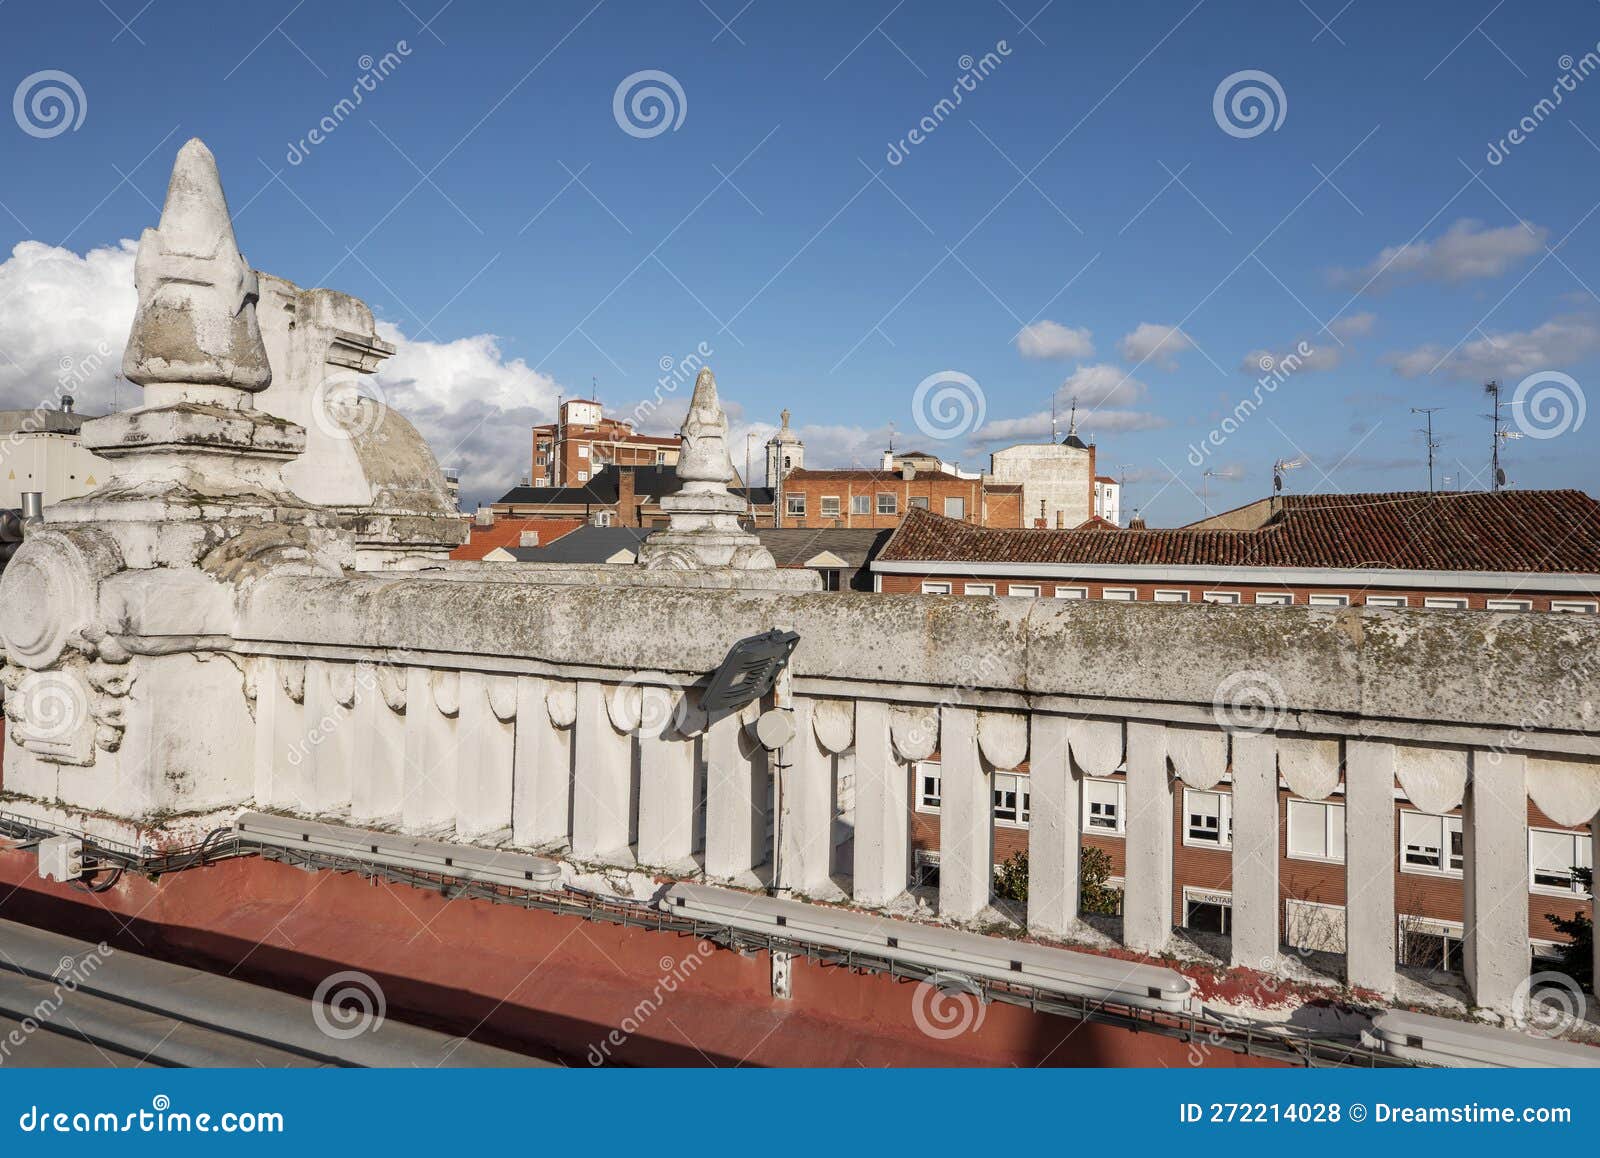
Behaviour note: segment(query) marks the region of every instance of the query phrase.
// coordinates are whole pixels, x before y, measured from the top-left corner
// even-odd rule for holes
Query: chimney
[[[519,547],[539,547],[539,531],[525,529],[519,532]]]
[[[882,468],[885,471],[894,471],[894,458],[892,450],[886,450],[883,455]]]
[[[618,474],[618,496],[617,525],[625,527],[637,527],[641,525],[636,500],[636,472],[633,467],[612,467]]]
[[[1096,508],[1095,495],[1097,474],[1096,453],[1096,446],[1092,441],[1088,447],[1088,498],[1087,517],[1091,517],[1099,513]]]
[[[1128,529],[1142,531],[1147,529],[1144,518],[1136,512],[1130,519],[1128,525]]]
[[[480,505],[477,509],[474,520],[477,527],[493,527],[495,520],[495,515],[492,508]]]
[[[21,492],[21,508],[22,518],[25,525],[38,525],[43,523],[42,509],[43,511],[42,492],[32,491]]]

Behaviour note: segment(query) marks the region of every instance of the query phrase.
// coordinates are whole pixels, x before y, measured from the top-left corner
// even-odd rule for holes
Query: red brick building
[[[1270,513],[1248,529],[1085,529],[1068,531],[979,527],[925,510],[912,510],[873,563],[879,592],[1170,602],[1589,612],[1600,610],[1600,503],[1582,492],[1571,490],[1283,496],[1270,502]]]
[[[509,491],[490,506],[497,520],[502,518],[559,521],[577,520],[603,526],[646,527],[666,526],[668,516],[659,503],[663,497],[677,492],[682,486],[674,465],[621,466],[607,465],[578,485],[559,487],[519,486]],[[750,503],[752,525],[772,526],[773,496],[768,489],[743,487],[736,476],[732,494]]]
[[[559,421],[532,427],[532,470],[528,480],[533,487],[581,486],[607,465],[649,466],[677,464],[680,438],[637,434],[630,422],[604,416],[600,402],[571,398],[561,404]]]
[[[980,476],[967,477],[934,469],[920,469],[908,462],[892,469],[794,469],[782,478],[779,517],[782,527],[879,529],[896,527],[909,512],[926,511],[967,524],[1015,528],[1022,525],[1020,485],[990,483]]]

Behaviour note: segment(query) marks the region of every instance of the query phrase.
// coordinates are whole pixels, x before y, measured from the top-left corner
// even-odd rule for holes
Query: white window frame
[[[851,514],[864,516],[872,513],[871,495],[866,494],[850,495]]]
[[[577,480],[580,482],[588,481],[589,477],[589,473],[586,471],[579,471],[577,474]]]
[[[1084,833],[1105,836],[1124,836],[1126,831],[1126,781],[1092,777],[1084,777],[1082,783],[1082,811],[1081,828]],[[1092,824],[1096,815],[1105,816],[1104,810],[1098,814],[1093,809],[1098,805],[1102,810],[1108,806],[1114,810],[1111,816],[1115,827]],[[1113,800],[1091,801],[1090,796],[1091,785],[1103,794],[1115,796]]]
[[[1189,928],[1189,907],[1191,903],[1211,904],[1216,905],[1224,911],[1221,935],[1231,936],[1233,927],[1232,902],[1231,892],[1224,890],[1185,886],[1181,892],[1182,910],[1180,916],[1183,928]]]
[[[1451,834],[1462,833],[1462,817],[1426,813],[1416,810],[1401,810],[1398,827],[1399,851],[1399,863],[1402,873],[1457,878],[1463,877],[1463,866],[1451,866],[1453,858]],[[1430,822],[1436,823],[1435,837],[1440,862],[1436,866],[1412,860],[1407,839],[1408,827],[1418,838],[1415,847],[1422,851],[1432,846],[1422,843],[1431,835],[1419,830],[1428,826]]]
[[[991,781],[992,809],[994,824],[998,827],[1025,829],[1029,827],[1031,812],[1031,783],[1029,775],[1010,772],[994,772]],[[1008,793],[1012,799],[1012,805],[1002,808],[1002,800]],[[1013,813],[1008,817],[1003,817],[1002,812]]]
[[[577,447],[577,457],[581,459],[590,459],[590,447],[586,444],[579,444]]]
[[[1164,589],[1156,589],[1153,593],[1153,601],[1159,603],[1186,603],[1190,602],[1188,590]]]
[[[1364,596],[1364,605],[1371,607],[1402,608],[1410,607],[1408,595],[1369,595]]]
[[[941,811],[942,797],[942,764],[938,761],[925,760],[917,762],[915,785],[915,811],[927,814],[937,814]]]
[[[785,516],[803,517],[807,514],[807,494],[803,493],[785,493]]]
[[[1189,847],[1226,850],[1232,848],[1232,808],[1231,793],[1198,790],[1185,788],[1183,794],[1183,828],[1182,843]],[[1216,840],[1195,833],[1197,820],[1205,821],[1209,813],[1195,811],[1196,806],[1212,799],[1216,800]],[[1199,827],[1203,832],[1207,829],[1203,823]]]
[[[1437,597],[1424,597],[1424,607],[1429,609],[1444,610],[1464,610],[1470,607],[1467,597],[1451,596],[1439,596]]]
[[[819,507],[821,516],[835,518],[841,515],[840,497],[835,495],[824,495],[819,497]]]
[[[1345,814],[1344,805],[1325,800],[1319,802],[1290,797],[1286,806],[1286,856],[1291,859],[1324,863],[1345,863]],[[1321,846],[1324,851],[1321,855],[1296,850],[1296,832],[1303,825],[1314,829],[1321,825]],[[1333,853],[1337,844],[1337,856]]]
[[[1588,898],[1589,892],[1584,890],[1571,870],[1573,866],[1593,867],[1592,838],[1586,833],[1529,826],[1529,891],[1541,895]],[[1541,869],[1550,875],[1552,866],[1535,864],[1535,836],[1564,838],[1571,842],[1572,857],[1556,871],[1569,880],[1566,886],[1540,882],[1535,879]]]
[[[921,586],[921,593],[927,595],[947,595],[952,593],[952,586],[950,582],[924,581]]]
[[[916,509],[931,510],[930,498],[927,496],[911,496],[908,500],[908,509]]]
[[[957,496],[943,498],[943,513],[946,518],[965,519],[965,498]]]
[[[881,516],[890,516],[898,514],[898,499],[895,494],[886,492],[878,492],[876,496],[875,512]]]
[[[1600,604],[1595,601],[1575,599],[1551,599],[1550,604],[1550,612],[1563,613],[1581,613],[1594,614],[1600,611]]]
[[[1041,587],[1037,585],[1017,584],[1008,584],[1007,596],[1038,598],[1041,593]]]
[[[1236,605],[1240,603],[1240,593],[1227,591],[1205,591],[1202,596],[1202,602],[1225,605]]]
[[[1347,594],[1327,593],[1311,593],[1308,597],[1308,606],[1333,607],[1346,607],[1350,605],[1350,598]]]
[[[1524,612],[1533,610],[1532,599],[1501,598],[1486,599],[1485,610],[1496,611]]]
[[[1137,588],[1104,587],[1102,590],[1101,601],[1108,601],[1132,602],[1137,601]]]
[[[1054,598],[1065,600],[1086,600],[1088,596],[1088,588],[1083,586],[1063,586],[1057,585],[1054,589]]]
[[[1254,604],[1259,605],[1294,605],[1294,594],[1290,592],[1257,592],[1254,597]]]
[[[963,594],[969,596],[994,596],[997,590],[994,583],[982,583],[966,582],[963,587]]]
[[[665,465],[667,461],[667,451],[659,448],[656,452],[656,465]]]

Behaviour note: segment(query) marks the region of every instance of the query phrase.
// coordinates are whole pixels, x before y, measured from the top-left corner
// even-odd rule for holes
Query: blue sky
[[[171,0],[10,1],[0,6],[0,88],[9,93],[42,69],[68,73],[82,91],[82,123],[47,137],[0,117],[0,253],[37,242],[0,268],[0,404],[29,406],[60,360],[127,326],[122,242],[154,222],[176,148],[198,135],[217,153],[245,254],[259,269],[364,297],[403,347],[383,380],[477,497],[492,497],[528,471],[526,425],[548,414],[557,391],[591,393],[624,414],[655,389],[661,363],[707,347],[737,428],[763,435],[788,405],[817,465],[874,461],[888,436],[978,467],[992,448],[1048,431],[1048,409],[1076,394],[1103,473],[1128,473],[1126,503],[1169,525],[1265,494],[1275,459],[1311,459],[1287,478],[1293,491],[1415,489],[1427,481],[1416,406],[1439,406],[1440,475],[1483,486],[1490,438],[1480,383],[1554,371],[1559,435],[1508,442],[1506,472],[1517,487],[1594,486],[1597,418],[1575,425],[1584,389],[1600,379],[1600,76],[1572,80],[1600,41],[1600,6],[1575,0],[1538,5],[1307,0],[1303,3],[974,3],[580,2],[201,5]],[[668,74],[682,91],[681,121],[654,136],[625,132],[613,112],[619,83],[645,69]],[[1212,100],[1224,78],[1248,69],[1269,74],[1283,95],[1275,128],[1221,127]],[[983,425],[955,418],[955,438],[913,407],[918,384],[944,370],[969,376],[982,397]],[[1232,430],[1222,420],[1258,391],[1256,361],[1304,342],[1313,353]],[[396,62],[319,144],[307,135],[387,52]],[[1485,155],[1527,116],[1535,125],[1493,165]],[[930,115],[935,127],[891,164],[889,150]],[[85,406],[109,406],[109,377],[84,383]],[[1534,112],[1566,75],[1560,106]],[[969,76],[959,107],[934,111]]]

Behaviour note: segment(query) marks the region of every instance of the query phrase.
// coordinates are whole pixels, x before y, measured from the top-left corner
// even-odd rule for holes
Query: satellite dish
[[[1504,486],[1506,483],[1506,478],[1504,470],[1499,468],[1496,472],[1496,480],[1498,485]]]

